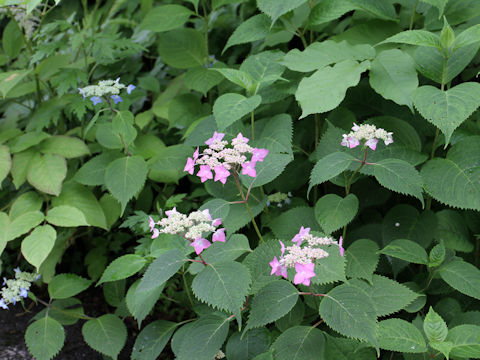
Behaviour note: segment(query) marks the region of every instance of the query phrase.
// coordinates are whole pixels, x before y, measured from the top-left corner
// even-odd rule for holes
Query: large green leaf
[[[407,261],[411,263],[421,264],[428,265],[428,256],[424,248],[417,244],[417,243],[410,240],[402,239],[398,239],[391,242],[384,248],[380,252],[383,254],[387,255]]]
[[[251,282],[251,278],[248,269],[243,265],[237,262],[231,261],[226,261],[221,263],[211,264],[203,269],[194,279],[192,285],[193,292],[197,298],[215,308],[226,310],[235,314],[239,314],[241,308],[245,300]]]
[[[65,331],[62,325],[51,317],[47,316],[41,319],[40,319],[29,325],[25,333],[25,342],[31,354],[38,360],[49,360],[56,356],[64,345],[65,335]]]
[[[422,30],[408,30],[396,34],[388,38],[379,44],[390,43],[400,43],[420,46],[429,47],[434,47],[440,50],[442,49],[439,36],[435,34],[428,31]]]
[[[345,152],[335,152],[328,155],[321,159],[317,162],[312,170],[310,178],[310,182],[308,192],[310,192],[311,188],[316,185],[320,184],[333,178],[341,173],[350,167],[352,163],[356,160],[353,156]]]
[[[345,271],[347,277],[352,278],[362,278],[372,283],[373,278],[372,277],[379,260],[379,255],[377,254],[378,246],[374,241],[366,239],[359,239],[349,246],[345,253],[347,263]]]
[[[452,342],[453,346],[450,354],[453,356],[463,358],[480,358],[480,326],[472,325],[468,324],[464,324],[455,327],[449,330],[446,340]]]
[[[50,223],[56,226],[69,227],[88,226],[88,224],[83,213],[77,208],[72,206],[66,205],[62,205],[51,208],[46,215],[46,220]]]
[[[257,0],[257,5],[260,10],[271,18],[273,23],[281,16],[286,13],[297,8],[298,7],[307,2],[307,0]]]
[[[85,341],[89,346],[103,354],[111,357],[116,360],[120,352],[124,346],[127,338],[127,330],[125,325],[121,319],[115,315],[111,314],[106,314],[95,319],[89,320],[82,326],[82,334]]]
[[[257,54],[251,55],[243,61],[240,67],[240,70],[246,73],[254,82],[255,86],[250,89],[250,93],[257,93],[264,88],[267,88],[276,81],[280,79],[286,67],[280,63],[284,55],[284,53],[280,51],[265,51]]]
[[[424,203],[422,192],[423,189],[422,184],[422,179],[419,173],[412,165],[405,161],[397,159],[386,159],[375,163],[373,172],[375,177],[380,184],[386,188],[393,191],[408,195],[411,195],[419,199],[423,207]]]
[[[456,260],[446,264],[441,267],[438,272],[441,278],[452,287],[462,293],[477,299],[480,299],[480,270],[472,264],[460,260]]]
[[[57,234],[54,228],[49,225],[44,225],[36,228],[31,232],[31,234],[24,238],[21,245],[21,251],[23,255],[27,261],[38,269],[47,257],[50,252],[54,246]]]
[[[189,17],[193,14],[191,10],[183,6],[174,4],[162,5],[154,8],[148,11],[141,24],[141,28],[155,32],[162,32],[172,30],[181,27],[188,21]]]
[[[140,283],[140,280],[138,280],[133,284],[131,285],[127,293],[125,298],[127,307],[130,312],[137,321],[140,328],[143,321],[146,317],[152,310],[154,306],[160,297],[164,288],[165,283],[158,283],[155,288],[151,288],[145,291],[139,292],[138,287]]]
[[[252,111],[259,106],[261,102],[261,98],[259,95],[255,95],[249,98],[239,94],[233,93],[227,93],[229,94],[224,94],[217,98],[213,107],[213,113],[219,129],[222,131],[233,123]]]
[[[239,176],[243,184],[248,188],[253,188],[262,186],[270,182],[282,174],[286,167],[293,159],[292,155],[286,154],[279,154],[269,153],[263,162],[257,162],[255,167],[256,173],[256,177],[252,177],[247,175],[241,175]]]
[[[105,170],[108,165],[114,160],[120,157],[119,153],[111,151],[113,152],[104,152],[96,156],[85,163],[82,166],[76,173],[73,179],[81,184],[94,186],[97,185],[103,185],[105,180]]]
[[[473,251],[474,247],[471,241],[471,235],[464,217],[460,212],[450,209],[444,209],[436,213],[438,224],[438,226],[434,234],[436,240],[442,243],[445,247],[456,251],[469,253],[469,252]]]
[[[115,160],[109,164],[105,172],[105,184],[107,188],[111,193],[122,205],[122,214],[125,209],[126,205],[130,199],[142,189],[147,175],[147,166],[143,158],[139,156],[128,156]]]
[[[343,335],[352,338],[366,340],[377,347],[376,332],[377,323],[375,307],[369,295],[361,289],[347,283],[338,286],[327,293],[320,303],[319,312],[321,317],[329,327]]]
[[[26,233],[36,226],[40,224],[44,219],[44,214],[40,211],[29,211],[20,215],[14,219],[8,222],[8,227],[3,229],[6,230],[6,241],[12,240]]]
[[[293,126],[291,116],[287,114],[278,114],[266,120],[266,123],[259,137],[255,142],[255,147],[268,149],[272,153],[285,153],[292,154],[292,146]]]
[[[65,158],[72,158],[79,157],[90,154],[90,152],[86,144],[80,139],[75,137],[63,136],[51,136],[43,141],[40,145],[40,152],[47,154],[57,154],[62,156]]]
[[[265,328],[261,328],[257,329],[252,329],[242,336],[240,332],[233,333],[230,337],[226,345],[226,358],[230,360],[234,360],[253,359],[257,355],[261,354],[268,350],[271,341],[270,336],[270,331]]]
[[[450,90],[444,91],[429,85],[420,87],[414,92],[413,97],[414,104],[416,108],[423,117],[440,129],[445,136],[445,147],[449,142],[451,137],[455,129],[471,115],[480,105],[480,84],[472,82],[465,82],[449,89]]]
[[[202,252],[202,256],[207,263],[214,264],[224,261],[231,261],[235,260],[243,254],[247,252],[253,252],[251,251],[248,239],[245,235],[241,234],[234,234],[227,239],[226,243],[215,242],[207,249]],[[215,218],[213,214],[211,218]]]
[[[99,284],[106,282],[115,281],[127,278],[131,276],[136,273],[144,267],[146,260],[142,256],[135,254],[128,254],[120,257],[114,260],[105,270],[101,278],[98,283]]]
[[[43,199],[39,195],[39,194],[33,191],[29,191],[24,193],[17,197],[10,208],[9,216],[12,221],[23,214],[28,212],[41,210],[43,202]]]
[[[361,74],[369,68],[369,61],[365,61],[361,63],[353,60],[346,60],[336,64],[332,67],[328,66],[322,68],[316,71],[313,75],[302,79],[295,94],[296,99],[299,103],[302,109],[301,119],[311,114],[327,112],[334,109],[341,103],[345,96],[347,89],[358,84]]]
[[[61,193],[62,183],[66,176],[67,172],[66,160],[61,156],[54,154],[49,154],[41,155],[37,153],[30,162],[27,173],[27,179],[30,184],[37,189],[45,193],[58,196]]]
[[[169,321],[161,320],[157,320],[144,327],[136,338],[131,355],[131,360],[147,360],[156,359],[160,354],[170,339],[178,324]]]
[[[272,346],[274,353],[275,359],[282,360],[287,360],[296,359],[300,360],[315,359],[324,359],[325,343],[325,338],[322,331],[314,327],[308,326],[294,326],[282,333],[275,341]]]
[[[48,290],[49,294],[52,299],[63,299],[68,298],[74,296],[83,291],[91,285],[91,281],[74,274],[59,274],[54,277],[48,285]]]
[[[255,41],[260,40],[266,37],[270,30],[270,20],[266,15],[262,14],[258,14],[251,17],[245,21],[240,24],[229,38],[224,48],[222,53],[226,51],[230,47],[235,45],[247,43]]]
[[[414,325],[402,319],[393,318],[379,322],[378,326],[377,335],[380,348],[387,350],[408,353],[423,353],[427,351],[427,348],[422,334]]]
[[[346,60],[354,60],[361,61],[375,58],[375,49],[371,46],[366,44],[356,45],[352,45],[345,41],[338,42],[331,40],[327,40],[322,42],[316,42],[310,45],[302,51],[295,49],[290,50],[285,56],[282,63],[291,70],[303,72],[309,72],[320,69],[328,65],[331,65]]]
[[[267,284],[278,280],[278,278],[270,275],[271,270],[270,266],[264,266],[272,260],[274,256],[278,256],[280,253],[280,245],[278,241],[272,241],[266,241],[255,248],[254,251],[246,256],[243,263],[248,269],[251,275],[252,283],[250,294],[255,294]]]
[[[26,77],[32,70],[31,69],[27,70],[15,70],[7,72],[0,73],[0,91],[2,94],[3,99],[5,99],[7,95],[16,85],[20,83],[22,79]]]
[[[2,181],[3,181],[10,171],[12,166],[12,160],[10,154],[9,148],[7,146],[1,145],[0,146],[0,185]]]
[[[291,240],[299,231],[301,226],[310,227],[312,231],[320,231],[321,229],[317,221],[316,221],[313,208],[305,207],[296,207],[286,211],[275,218],[269,223],[269,226],[272,230],[276,238],[283,240]]]
[[[209,90],[220,83],[224,79],[222,75],[216,71],[212,71],[204,66],[200,66],[189,69],[185,75],[185,85],[189,88],[196,91],[201,92],[205,97]]]
[[[480,169],[478,165],[480,161],[480,137],[476,136],[474,137],[469,137],[454,145],[448,152],[446,159],[435,158],[427,162],[422,168],[421,173],[426,191],[435,199],[445,204],[456,207],[468,209],[480,210]]]
[[[237,85],[243,88],[248,91],[252,88],[253,83],[253,79],[251,78],[249,74],[243,71],[235,69],[223,68],[212,68],[211,71],[215,71],[221,74],[228,80]]]
[[[448,330],[447,325],[440,315],[435,312],[431,306],[424,320],[423,327],[426,336],[431,343],[439,342],[443,342],[448,334]]]
[[[204,66],[207,55],[203,36],[200,32],[190,28],[182,28],[159,34],[158,52],[161,57],[163,62],[173,67],[183,69],[195,67],[200,65]]]
[[[369,76],[370,84],[374,90],[385,98],[393,101],[400,105],[407,105],[413,112],[412,96],[413,92],[418,86],[418,79],[414,63],[411,57],[405,53],[397,49],[382,51],[375,58],[371,65]]]
[[[247,324],[244,331],[254,328],[264,326],[279,319],[289,312],[294,306],[298,299],[298,290],[290,283],[284,280],[276,280],[266,285],[257,293],[252,301],[252,305]]]
[[[480,25],[478,24],[473,26],[472,26],[465,30],[456,37],[452,46],[454,51],[462,47],[468,46],[468,45],[480,42]]]
[[[338,245],[330,245],[323,248],[330,255],[326,257],[315,261],[315,267],[314,271],[316,276],[312,278],[312,284],[326,284],[338,281],[346,281],[345,272],[345,257],[341,256]]]
[[[317,220],[326,234],[330,234],[351,222],[358,212],[358,199],[354,194],[350,194],[344,198],[341,197],[335,194],[327,194],[318,200],[315,206],[315,216]]]
[[[3,31],[2,38],[2,42],[3,48],[6,54],[12,59],[16,58],[20,53],[21,49],[24,44],[24,39],[22,31],[19,27],[17,21],[12,19],[5,27]]]
[[[177,145],[169,146],[160,150],[157,154],[148,161],[149,172],[148,177],[154,181],[168,183],[176,183],[181,178],[187,174],[187,173],[183,171],[185,165],[188,157],[192,155],[192,148],[183,144],[179,144]]]

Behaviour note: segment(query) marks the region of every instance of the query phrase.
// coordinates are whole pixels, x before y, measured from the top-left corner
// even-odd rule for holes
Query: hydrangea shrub
[[[0,55],[0,87],[2,115],[0,131],[0,312],[38,304],[25,334],[26,345],[35,359],[54,359],[69,340],[64,329],[80,321],[84,342],[107,358],[117,359],[136,324],[131,360],[153,360],[158,358],[201,359],[471,359],[480,358],[480,128],[479,124],[480,86],[477,80],[480,42],[480,3],[475,0],[213,0],[96,2],[61,0],[13,0],[0,5],[3,28]],[[79,299],[97,290],[103,293],[102,315],[94,317]]]

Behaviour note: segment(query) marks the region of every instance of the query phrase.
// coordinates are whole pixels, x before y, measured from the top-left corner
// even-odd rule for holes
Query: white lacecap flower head
[[[10,303],[14,305],[23,298],[26,298],[32,282],[38,280],[38,274],[31,273],[22,271],[18,268],[14,269],[15,273],[15,279],[8,279],[4,278],[3,282],[3,286],[0,292],[0,307],[7,310]]]
[[[380,128],[377,129],[374,125],[366,124],[358,125],[354,123],[352,130],[349,134],[342,134],[343,138],[341,142],[341,146],[346,146],[350,148],[353,148],[359,145],[363,142],[364,145],[369,147],[375,151],[378,140],[382,140],[387,147],[389,144],[393,143],[393,133]]]
[[[106,99],[112,99],[116,103],[123,101],[119,95],[121,90],[125,89],[129,95],[134,88],[135,90],[135,86],[131,84],[127,86],[121,83],[120,82],[120,77],[115,80],[111,80],[111,79],[99,81],[97,85],[89,85],[83,88],[78,88],[79,92],[85,100],[86,97],[91,98],[94,104],[101,102],[102,97]]]

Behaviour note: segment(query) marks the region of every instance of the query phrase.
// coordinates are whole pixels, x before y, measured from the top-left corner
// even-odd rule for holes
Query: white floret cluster
[[[23,272],[18,268],[15,269],[15,279],[9,279],[3,278],[3,286],[0,292],[0,308],[7,309],[9,304],[13,304],[14,305],[23,298],[26,298],[29,290],[31,286],[31,283],[39,279],[39,275],[27,272]]]
[[[383,140],[385,145],[387,146],[393,142],[393,133],[380,128],[377,129],[374,125],[366,124],[358,125],[354,123],[352,130],[349,134],[343,134],[343,138],[341,142],[341,146],[346,146],[350,148],[353,148],[359,145],[361,141],[365,141],[364,145],[369,147],[374,151],[379,140]]]
[[[102,80],[98,82],[98,85],[89,85],[83,88],[78,88],[79,92],[85,97],[95,96],[102,97],[100,96],[118,95],[122,89],[126,88],[126,85],[119,82],[120,78],[115,79],[117,80]]]

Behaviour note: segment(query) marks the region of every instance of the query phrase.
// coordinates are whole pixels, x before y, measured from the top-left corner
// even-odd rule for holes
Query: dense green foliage
[[[153,360],[158,357],[184,359],[259,359],[467,359],[480,357],[480,86],[476,79],[480,65],[480,1],[467,0],[0,0],[2,34],[0,54],[0,274],[6,278],[0,299],[3,308],[34,301],[47,308],[38,313],[24,335],[29,350],[36,359],[53,359],[67,340],[65,328],[81,320],[84,342],[107,358],[117,359],[129,336],[125,320],[132,317],[139,328],[130,359]],[[219,132],[227,143],[249,138],[251,160],[238,160],[236,168],[201,163]],[[293,244],[309,232],[314,239],[324,239],[322,251],[306,262],[283,267]],[[209,218],[204,232],[190,239],[187,231],[157,231],[175,226],[176,212]],[[97,317],[82,308],[79,296],[102,291],[107,312]],[[355,136],[376,126],[376,138]],[[35,277],[25,272],[42,275],[32,286],[20,276]],[[212,242],[202,238],[213,231]]]

